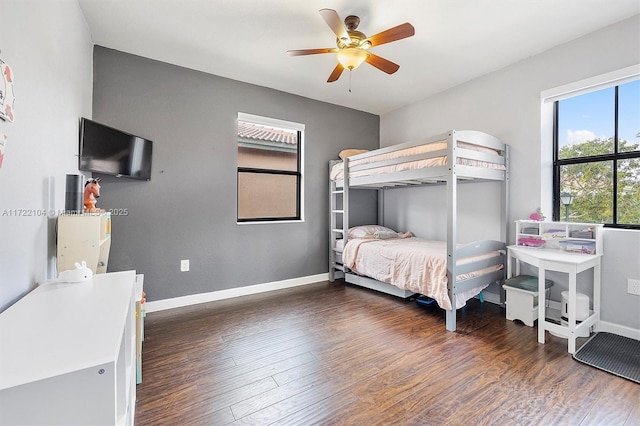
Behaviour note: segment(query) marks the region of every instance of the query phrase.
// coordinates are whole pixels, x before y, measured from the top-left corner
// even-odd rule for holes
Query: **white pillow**
[[[376,232],[387,233],[395,233],[395,231],[389,228],[383,226],[377,225],[364,225],[360,226],[353,227],[349,229],[348,238],[373,238]]]
[[[399,234],[395,232],[391,231],[392,232],[386,231],[376,231],[373,235],[374,240],[375,239],[389,239],[398,238]]]

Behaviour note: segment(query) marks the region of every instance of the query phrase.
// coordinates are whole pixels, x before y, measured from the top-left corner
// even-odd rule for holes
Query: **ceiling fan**
[[[331,48],[292,50],[287,51],[288,55],[295,56],[330,53],[336,53],[338,63],[328,78],[327,82],[333,82],[337,80],[345,69],[354,70],[363,62],[366,62],[382,71],[392,75],[399,69],[399,65],[370,52],[370,48],[409,37],[415,35],[415,28],[409,23],[405,23],[369,37],[356,29],[361,21],[359,17],[352,15],[346,17],[343,24],[337,12],[331,9],[321,9],[319,13],[337,37],[336,42],[337,47]]]

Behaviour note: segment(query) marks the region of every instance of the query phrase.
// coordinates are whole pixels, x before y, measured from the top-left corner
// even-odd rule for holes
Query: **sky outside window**
[[[630,143],[640,143],[640,80],[639,80],[619,86],[619,130],[620,138],[626,140]],[[621,151],[626,151],[631,149],[629,148],[625,149],[621,146]]]
[[[559,101],[559,121],[558,136],[559,148],[569,145],[577,144],[596,139],[602,139],[606,140],[614,137],[614,101],[615,91],[613,87]],[[625,140],[630,143],[640,143],[640,79],[619,86],[619,139]]]

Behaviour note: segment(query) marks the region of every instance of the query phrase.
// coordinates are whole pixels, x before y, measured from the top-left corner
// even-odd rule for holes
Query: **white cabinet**
[[[62,215],[58,216],[57,235],[57,267],[58,273],[65,270],[74,269],[76,262],[86,261],[88,267],[95,273],[106,273],[111,243],[111,219],[109,213],[103,212],[101,213],[93,213]]]
[[[562,249],[566,251],[593,254],[602,254],[602,242],[601,233],[603,224],[567,222],[535,221],[530,220],[516,220],[516,242],[517,246],[543,247],[551,249]]]
[[[130,425],[134,424],[136,383],[135,360],[135,270],[96,275],[88,282],[46,284],[37,288],[0,314],[0,425],[42,424],[51,425]]]

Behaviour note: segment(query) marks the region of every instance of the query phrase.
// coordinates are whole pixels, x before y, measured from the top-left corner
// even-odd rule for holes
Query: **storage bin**
[[[573,252],[589,254],[596,254],[596,245],[595,241],[568,240],[561,240],[559,243],[561,248],[566,251]]]
[[[526,246],[539,248],[545,246],[545,241],[542,239],[534,237],[522,237],[517,239],[517,245],[522,246]]]

